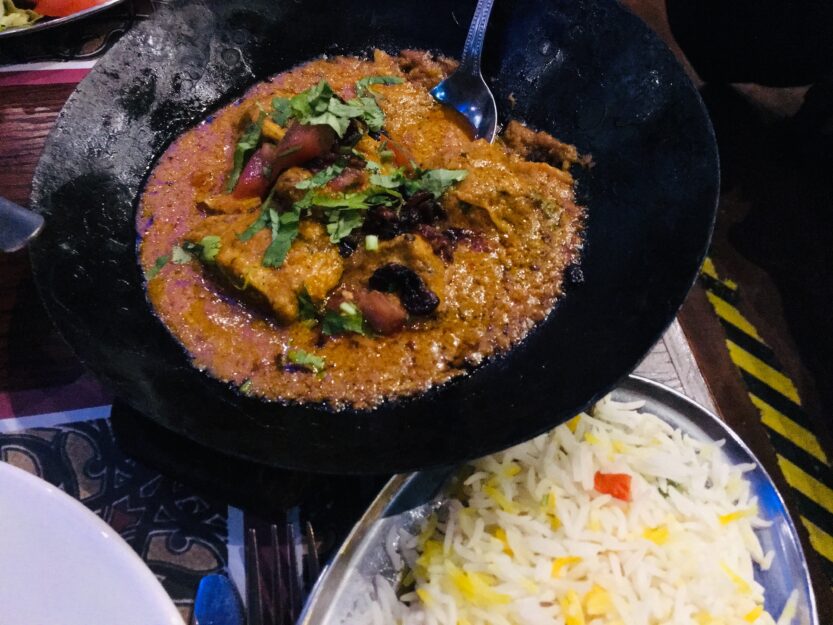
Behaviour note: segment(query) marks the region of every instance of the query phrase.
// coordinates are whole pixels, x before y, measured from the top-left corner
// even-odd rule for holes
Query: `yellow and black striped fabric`
[[[701,271],[700,280],[706,290],[706,294],[726,334],[726,345],[731,359],[736,366],[746,386],[750,400],[759,412],[761,420],[776,452],[779,468],[790,487],[800,515],[800,520],[808,532],[812,546],[817,553],[829,581],[833,584],[833,471],[828,457],[814,432],[815,425],[804,410],[797,388],[784,371],[773,351],[764,341],[753,324],[748,321],[739,310],[739,288],[732,280],[720,278],[711,259],[707,258]]]

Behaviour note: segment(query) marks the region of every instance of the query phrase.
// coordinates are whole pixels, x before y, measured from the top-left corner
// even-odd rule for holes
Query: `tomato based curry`
[[[159,317],[187,350],[198,367],[252,395],[272,400],[327,403],[334,408],[372,408],[387,399],[418,393],[469,371],[485,358],[510,349],[550,312],[561,293],[565,269],[579,257],[584,211],[575,202],[570,167],[579,160],[575,148],[512,121],[493,144],[473,139],[465,119],[434,101],[428,90],[454,69],[454,61],[407,49],[395,57],[377,50],[371,59],[338,57],[315,60],[265,81],[176,140],[160,158],[144,189],[137,217],[140,263],[147,277],[147,296]]]

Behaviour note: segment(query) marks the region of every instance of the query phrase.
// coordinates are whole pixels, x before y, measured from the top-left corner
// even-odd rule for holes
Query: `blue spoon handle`
[[[195,601],[192,621],[192,625],[243,625],[243,614],[238,595],[231,581],[226,576],[215,574],[203,577],[199,584]]]

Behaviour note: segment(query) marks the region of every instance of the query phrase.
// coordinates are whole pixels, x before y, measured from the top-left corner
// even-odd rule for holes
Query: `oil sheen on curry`
[[[576,205],[570,167],[578,161],[575,148],[512,121],[494,144],[472,139],[466,120],[434,101],[428,90],[455,68],[455,62],[410,49],[394,57],[376,50],[371,60],[344,56],[315,60],[263,82],[175,141],[161,158],[145,186],[137,219],[141,264],[145,272],[149,299],[161,319],[189,352],[196,366],[238,387],[242,393],[279,401],[325,403],[334,408],[369,409],[388,399],[414,394],[466,373],[485,358],[510,349],[547,315],[561,294],[564,270],[578,258],[584,211]]]

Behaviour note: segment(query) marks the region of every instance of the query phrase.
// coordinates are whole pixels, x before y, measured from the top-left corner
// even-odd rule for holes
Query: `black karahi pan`
[[[643,23],[611,0],[498,0],[487,35],[484,73],[495,94],[502,119],[512,116],[575,144],[595,165],[579,174],[579,199],[590,208],[581,284],[572,284],[554,312],[518,348],[437,389],[369,411],[332,412],[321,406],[283,405],[246,397],[191,366],[188,355],[150,310],[137,260],[134,218],[139,192],[156,158],[177,135],[257,81],[322,54],[365,53],[375,46],[394,52],[402,48],[424,48],[455,56],[461,48],[475,2],[438,0],[367,2],[341,0],[336,2],[176,0],[126,35],[96,66],[67,102],[47,143],[34,180],[32,206],[46,217],[47,227],[31,251],[37,284],[55,323],[86,364],[128,405],[168,428],[225,453],[276,466],[322,472],[390,472],[460,461],[523,441],[569,417],[609,390],[638,363],[672,320],[702,262],[712,230],[718,186],[718,166],[714,134],[699,96],[669,51]]]

